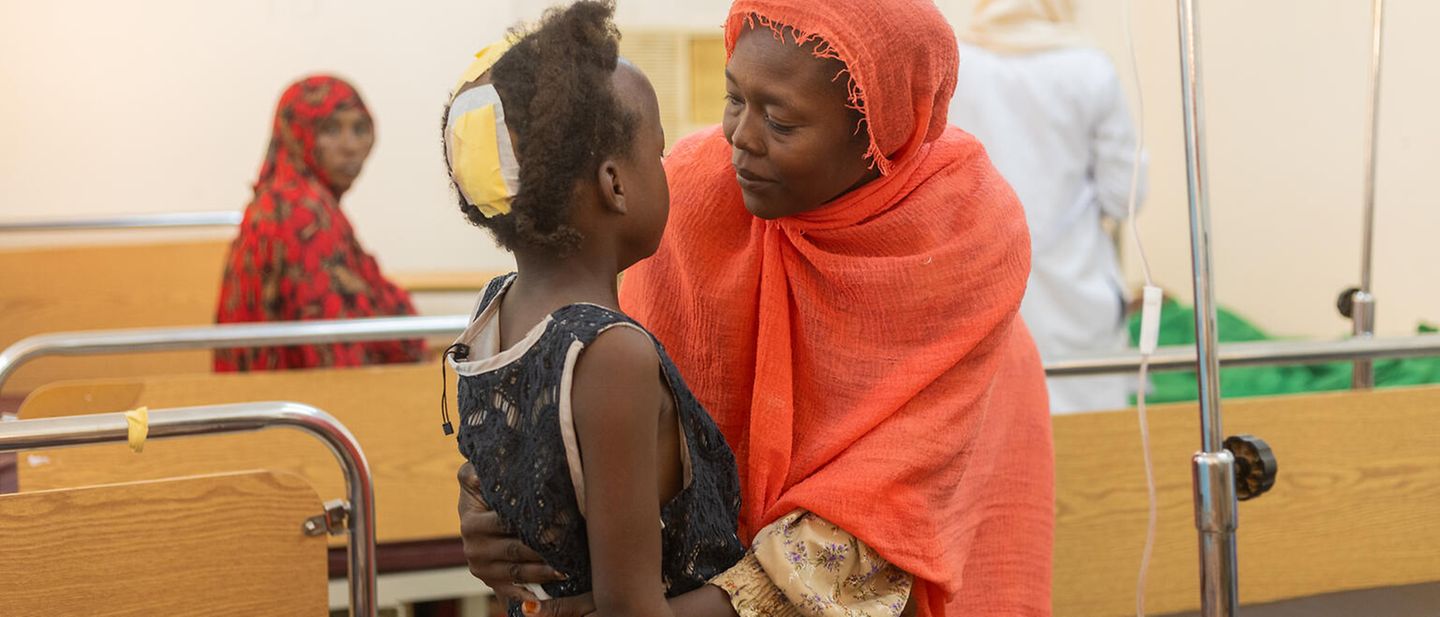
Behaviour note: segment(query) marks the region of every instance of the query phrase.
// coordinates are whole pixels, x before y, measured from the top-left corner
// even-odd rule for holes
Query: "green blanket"
[[[1220,372],[1222,397],[1229,398],[1350,389],[1351,383],[1352,363],[1340,362],[1304,365],[1221,368]],[[1440,357],[1375,361],[1376,386],[1387,387],[1440,383]],[[1198,386],[1195,372],[1151,372],[1152,387],[1146,401],[1154,403],[1193,401],[1198,398]],[[1162,311],[1159,339],[1160,346],[1193,345],[1195,341],[1193,309],[1167,299]],[[1276,340],[1234,313],[1222,308],[1217,311],[1217,332],[1220,343]],[[1141,317],[1137,313],[1129,321],[1131,345],[1137,346]],[[1435,327],[1422,324],[1417,331],[1423,333],[1437,332]]]

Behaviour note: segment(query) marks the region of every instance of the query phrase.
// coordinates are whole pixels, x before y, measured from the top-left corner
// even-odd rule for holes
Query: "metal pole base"
[[[1235,532],[1238,522],[1238,502],[1235,489],[1235,458],[1228,450],[1215,452],[1199,452],[1192,459],[1192,466],[1197,528],[1199,532],[1201,571],[1201,595],[1202,617],[1231,617],[1238,612],[1238,589]]]

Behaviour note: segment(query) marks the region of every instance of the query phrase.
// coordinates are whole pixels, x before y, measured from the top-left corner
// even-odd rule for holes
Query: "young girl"
[[[669,194],[661,161],[665,142],[655,92],[643,74],[617,57],[618,39],[611,2],[583,1],[549,12],[537,28],[484,51],[466,73],[446,113],[444,138],[449,168],[467,217],[515,254],[519,273],[494,279],[482,295],[472,324],[446,354],[459,377],[459,448],[478,473],[484,501],[564,578],[532,589],[539,598],[591,593],[599,615],[671,615],[664,598],[696,590],[743,556],[736,530],[740,493],[734,459],[718,429],[693,396],[662,347],[645,330],[618,310],[617,274],[656,251],[667,219]],[[522,613],[521,603],[511,603],[511,615]]]

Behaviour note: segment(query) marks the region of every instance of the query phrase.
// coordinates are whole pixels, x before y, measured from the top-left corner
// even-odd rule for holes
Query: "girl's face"
[[[626,247],[634,247],[630,254],[623,256],[626,263],[634,263],[651,255],[658,249],[668,217],[670,197],[666,173],[663,164],[665,137],[656,94],[647,77],[632,65],[622,62],[614,76],[615,93],[621,104],[638,118],[637,131],[633,138],[630,151],[617,159],[619,174],[623,181],[628,212],[621,233]]]

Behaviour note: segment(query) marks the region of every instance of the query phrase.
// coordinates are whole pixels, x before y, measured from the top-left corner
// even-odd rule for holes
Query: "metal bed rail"
[[[243,215],[240,211],[206,211],[198,212],[119,215],[91,218],[26,220],[0,222],[0,232],[40,232],[148,228],[234,227],[241,223]]]
[[[24,363],[40,357],[226,348],[371,341],[458,335],[468,326],[469,316],[463,315],[399,317],[212,325],[208,326],[151,328],[52,333],[32,336],[19,340],[0,352],[0,387]]]
[[[277,427],[286,427],[302,431],[324,442],[337,459],[345,475],[349,505],[347,528],[348,539],[347,550],[350,592],[351,614],[357,617],[375,617],[376,578],[374,496],[372,479],[368,463],[356,439],[340,422],[326,412],[311,406],[290,402],[261,402],[155,410],[149,412],[148,439],[165,439],[212,434],[248,432]],[[37,449],[49,449],[128,441],[129,425],[125,413],[101,414],[0,422],[0,453]],[[297,520],[297,533],[302,527]]]
[[[1250,366],[1292,364],[1308,364],[1326,362],[1440,356],[1440,334],[1423,334],[1406,337],[1372,338],[1357,338],[1335,341],[1296,341],[1219,344],[1218,359],[1221,366]],[[1051,377],[1120,374],[1138,371],[1141,359],[1137,350],[1117,353],[1075,356],[1045,361],[1045,372]],[[1149,371],[1168,371],[1195,370],[1197,359],[1195,346],[1160,347],[1149,361]]]

